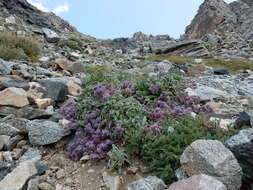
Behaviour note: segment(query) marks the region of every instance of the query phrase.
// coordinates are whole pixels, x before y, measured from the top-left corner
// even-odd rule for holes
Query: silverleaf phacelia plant
[[[80,159],[82,156],[87,155],[94,160],[102,159],[106,157],[111,149],[113,144],[119,144],[123,142],[129,131],[137,130],[135,131],[143,130],[152,135],[159,135],[163,133],[164,126],[161,125],[162,122],[170,117],[179,117],[190,114],[191,112],[202,113],[212,112],[210,107],[201,103],[200,98],[196,96],[190,96],[183,91],[184,85],[189,86],[195,86],[193,81],[186,85],[179,75],[168,74],[160,75],[156,77],[149,77],[136,81],[131,77],[128,78],[116,73],[100,73],[94,74],[86,78],[83,85],[83,93],[80,97],[78,103],[67,103],[60,108],[59,112],[69,123],[66,129],[72,133],[74,137],[67,147],[70,157],[76,160]]]

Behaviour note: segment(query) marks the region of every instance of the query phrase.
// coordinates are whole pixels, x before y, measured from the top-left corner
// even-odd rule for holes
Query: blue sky
[[[102,38],[131,37],[136,31],[141,31],[147,34],[168,34],[171,36],[176,38],[183,34],[185,27],[189,24],[196,13],[199,6],[204,0],[176,0],[178,1],[170,0],[27,0],[43,11],[50,11],[54,12],[58,15],[67,20],[81,32],[98,38]],[[233,0],[226,0],[231,1]]]

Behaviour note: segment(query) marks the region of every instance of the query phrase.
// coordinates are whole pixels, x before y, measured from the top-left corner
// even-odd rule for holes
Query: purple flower
[[[160,90],[160,85],[156,84],[154,84],[150,85],[151,86],[147,89],[153,94],[157,94]]]
[[[150,115],[151,118],[155,121],[162,120],[166,118],[165,112],[159,107],[155,107],[157,108],[152,109]]]

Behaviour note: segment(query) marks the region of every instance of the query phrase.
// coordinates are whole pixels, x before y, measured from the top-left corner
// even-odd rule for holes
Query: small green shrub
[[[70,49],[77,50],[81,51],[83,49],[83,45],[82,41],[81,41],[74,37],[69,38],[68,40],[64,40],[60,42],[59,42],[58,46],[62,48],[65,47],[69,47]]]
[[[0,45],[3,52],[2,52],[0,57],[6,60],[20,59],[31,58],[35,59],[34,58],[39,56],[41,52],[41,44],[37,41],[31,38],[27,37],[20,37],[10,33],[4,33],[0,34]]]
[[[130,164],[130,160],[128,155],[127,154],[124,150],[119,148],[115,145],[112,145],[112,148],[110,152],[108,152],[108,154],[109,158],[107,167],[111,170],[116,169],[118,169],[121,174],[121,171],[124,165],[129,164]]]
[[[223,141],[230,136],[236,133],[235,129],[231,129],[228,131],[224,131],[212,123],[205,121],[207,120],[198,119],[196,120],[191,117],[182,117],[178,118],[169,118],[161,123],[163,127],[163,132],[158,135],[154,135],[146,133],[142,130],[138,131],[139,132],[134,131],[128,135],[128,140],[127,149],[130,154],[137,155],[148,162],[151,170],[156,175],[160,177],[164,180],[171,183],[174,179],[174,174],[176,169],[180,167],[180,157],[186,147],[196,140],[201,139],[215,139]],[[167,130],[172,126],[175,130],[173,133]]]

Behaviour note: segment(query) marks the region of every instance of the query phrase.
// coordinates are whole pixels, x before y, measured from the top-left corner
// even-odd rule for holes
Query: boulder
[[[214,140],[198,140],[189,145],[183,153],[180,159],[180,163],[187,173],[189,177],[190,176],[201,174],[209,175],[214,177],[225,184],[228,190],[236,190],[240,189],[241,185],[242,174],[242,170],[232,152],[224,146],[221,142]]]
[[[17,107],[23,107],[29,105],[29,102],[27,96],[26,91],[20,88],[10,87],[0,92],[0,105],[5,105]]]
[[[130,184],[126,187],[126,190],[164,190],[166,187],[165,183],[160,179],[154,176],[149,176],[149,177],[138,180]]]
[[[27,128],[29,132],[28,131],[29,140],[31,144],[36,146],[47,145],[52,144],[60,140],[65,136],[69,134],[67,133],[66,133],[63,127],[56,123],[51,121],[45,121],[35,120],[28,123]]]
[[[57,102],[61,102],[65,100],[68,93],[68,91],[67,87],[64,82],[59,79],[55,78],[47,78],[49,79],[44,79],[39,81],[41,85],[43,85],[47,90],[45,97],[48,98],[50,98]]]
[[[0,135],[4,135],[11,136],[17,135],[20,131],[20,130],[7,123],[3,122],[0,122]]]
[[[198,175],[195,175],[187,179],[174,183],[170,186],[168,190],[227,190],[226,186],[221,182],[214,178],[213,177],[202,174]]]
[[[9,63],[8,63],[5,61],[1,59],[0,60],[0,74],[5,75],[7,75],[11,73],[11,69]]]

